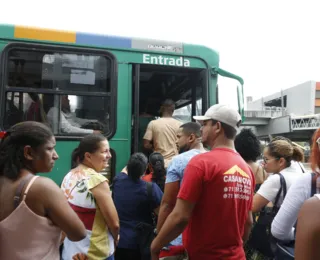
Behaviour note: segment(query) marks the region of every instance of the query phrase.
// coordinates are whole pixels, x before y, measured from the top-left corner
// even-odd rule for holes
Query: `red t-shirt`
[[[250,168],[238,153],[230,149],[224,148],[216,148],[210,152],[201,154],[196,156],[191,159],[184,172],[184,176],[181,188],[177,198],[179,198],[196,204],[191,217],[183,235],[183,244],[187,250],[191,260],[203,259],[208,260],[245,260],[242,237],[244,233],[244,227],[248,214],[252,207],[253,194],[255,185],[253,174]]]
[[[153,175],[154,174],[150,173],[149,174],[142,176],[142,180],[143,180],[147,182],[152,182],[152,179]]]

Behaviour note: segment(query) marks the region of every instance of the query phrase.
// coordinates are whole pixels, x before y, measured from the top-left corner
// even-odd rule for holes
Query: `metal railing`
[[[287,115],[286,111],[282,111],[268,110],[255,111],[251,110],[245,110],[244,113],[245,117],[258,118],[271,118],[280,117],[284,115]]]
[[[316,115],[300,116],[292,116],[291,119],[291,126],[292,130],[314,130],[320,127],[320,114],[314,114]]]

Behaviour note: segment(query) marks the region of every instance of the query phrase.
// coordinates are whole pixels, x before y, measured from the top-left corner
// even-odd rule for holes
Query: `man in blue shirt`
[[[172,211],[175,205],[177,196],[179,192],[180,186],[183,179],[183,174],[186,167],[191,158],[197,155],[206,151],[203,147],[201,140],[201,126],[197,123],[193,122],[189,122],[182,125],[179,129],[177,136],[177,143],[179,155],[174,156],[167,169],[166,181],[165,188],[163,196],[161,203],[157,225],[157,231],[159,232],[166,219]],[[181,235],[171,242],[171,245],[177,246],[178,245],[182,245],[182,235]]]

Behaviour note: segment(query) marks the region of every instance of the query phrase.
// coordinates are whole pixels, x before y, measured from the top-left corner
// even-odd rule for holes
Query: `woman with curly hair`
[[[260,141],[250,128],[245,128],[235,137],[235,147],[237,151],[250,167],[254,174],[256,186],[254,191],[256,192],[264,181],[265,181],[268,176],[264,169],[257,161],[261,154],[261,145]],[[246,259],[251,260],[257,260],[268,259],[259,252],[253,248],[247,243],[244,246],[246,255]],[[255,214],[255,218],[259,215]]]
[[[245,128],[241,130],[241,132],[236,136],[235,141],[235,147],[237,151],[246,162],[251,168],[254,174],[256,186],[256,191],[266,179],[268,175],[260,164],[257,163],[258,158],[261,156],[261,144],[259,140],[255,134],[254,134],[250,128]]]

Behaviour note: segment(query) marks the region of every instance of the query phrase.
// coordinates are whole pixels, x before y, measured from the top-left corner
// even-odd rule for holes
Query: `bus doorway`
[[[132,95],[132,146],[131,153],[138,152],[146,152],[143,148],[143,137],[149,122],[160,117],[159,109],[162,103],[165,99],[172,99],[175,103],[176,108],[173,115],[174,118],[183,122],[189,122],[193,120],[191,116],[200,115],[208,108],[208,70],[154,65],[149,65],[133,64],[133,76],[132,80],[133,84]]]

